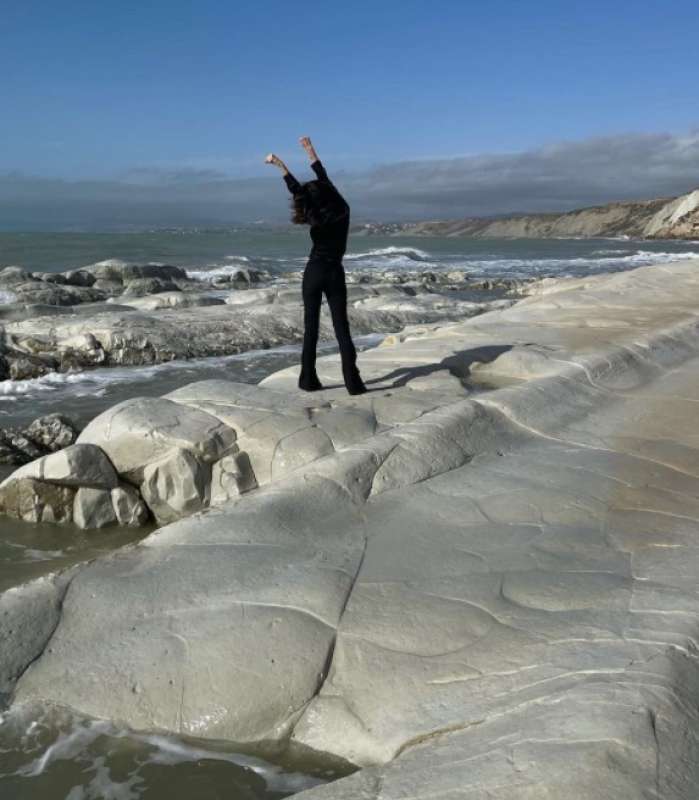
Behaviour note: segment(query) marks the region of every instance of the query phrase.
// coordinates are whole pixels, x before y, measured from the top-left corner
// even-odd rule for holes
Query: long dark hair
[[[301,185],[301,189],[292,196],[291,203],[291,223],[301,225],[314,225],[330,223],[338,220],[349,214],[349,206],[334,188],[326,182],[312,180]]]
[[[291,208],[291,222],[296,225],[302,225],[309,224],[307,220],[307,203],[303,192],[298,192],[293,195],[290,202]]]

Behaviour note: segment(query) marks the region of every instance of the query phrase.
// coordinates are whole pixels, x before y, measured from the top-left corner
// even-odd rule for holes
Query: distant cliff
[[[369,224],[362,228],[366,233],[405,234],[424,236],[447,236],[477,238],[555,238],[578,237],[586,238],[624,236],[639,238],[664,238],[687,239],[699,238],[699,189],[676,198],[664,198],[646,201],[612,203],[602,206],[586,208],[564,213],[523,214],[497,218],[473,218],[451,221],[434,221],[414,223]]]

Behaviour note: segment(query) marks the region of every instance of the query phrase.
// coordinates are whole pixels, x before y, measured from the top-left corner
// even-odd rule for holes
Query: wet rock
[[[96,280],[96,277],[88,271],[84,269],[76,269],[63,273],[66,283],[73,286],[90,287],[94,285]]]
[[[33,282],[21,283],[13,286],[13,291],[17,297],[18,302],[45,304],[59,306],[70,306],[88,302],[97,302],[105,300],[108,295],[95,287],[86,287],[63,285],[41,281],[31,281]]]
[[[141,485],[141,494],[157,521],[162,524],[169,523],[188,516],[206,507],[209,502],[209,490],[211,478],[211,467],[201,461],[188,450],[176,449],[161,459],[145,466],[143,473],[143,481]]]
[[[63,285],[67,283],[66,279],[64,275],[60,273],[48,273],[39,272],[35,273],[34,272],[32,277],[36,280],[42,281],[46,283],[50,283],[59,285]]]
[[[75,489],[65,486],[59,486],[29,477],[25,477],[18,480],[3,483],[0,487],[0,512],[21,520],[35,523],[40,522],[63,523],[72,521]]]
[[[78,431],[74,423],[65,415],[58,413],[54,413],[37,418],[24,431],[25,435],[38,447],[45,451],[55,452],[75,443],[78,435]]]
[[[138,527],[147,523],[149,517],[148,509],[139,492],[133,487],[127,484],[123,484],[111,490],[111,499],[113,508],[119,525],[133,527]]]
[[[47,454],[73,444],[78,434],[76,426],[66,417],[60,414],[51,414],[37,419],[24,429],[20,430],[14,428],[0,429],[0,464],[22,465]]]
[[[0,464],[20,465],[28,463],[30,461],[43,455],[43,451],[38,447],[20,431],[13,429],[0,429]]]
[[[155,278],[165,280],[187,280],[187,273],[183,268],[162,264],[149,264],[141,265],[129,263],[118,259],[109,259],[84,267],[83,271],[93,275],[96,280],[105,280],[113,282],[122,283],[138,279]]]
[[[103,365],[107,361],[107,356],[100,343],[92,333],[81,333],[63,340],[57,344],[60,361],[60,371],[64,372]]]
[[[124,291],[121,296],[125,298],[132,297],[142,297],[146,295],[155,294],[162,292],[176,292],[180,290],[176,283],[170,280],[152,277],[153,278],[138,278],[129,280],[125,285]]]
[[[229,273],[223,274],[215,275],[212,282],[217,285],[224,285],[237,284],[242,286],[246,286],[258,283],[271,277],[268,272],[253,269],[243,268],[239,268]]]
[[[28,354],[17,353],[15,357],[9,360],[9,377],[13,380],[24,380],[37,378],[55,371],[58,366],[58,362],[55,358],[48,356],[39,356]]]
[[[98,529],[108,526],[117,522],[117,517],[112,504],[111,492],[106,490],[83,487],[78,489],[75,495],[73,509],[73,521],[78,527],[88,530]]]

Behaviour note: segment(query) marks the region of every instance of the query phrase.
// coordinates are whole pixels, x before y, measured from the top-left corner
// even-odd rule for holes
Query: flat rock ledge
[[[177,513],[191,513],[188,498],[199,490],[188,463],[217,467],[216,492],[246,472],[237,456],[246,453],[259,486],[162,528],[139,543],[74,570],[59,587],[17,588],[13,608],[29,644],[0,651],[0,671],[16,703],[54,703],[140,728],[328,753],[363,768],[349,778],[300,794],[309,798],[454,798],[693,799],[699,791],[698,523],[699,512],[699,273],[690,261],[548,285],[510,309],[452,325],[415,326],[362,356],[361,369],[373,392],[357,399],[343,396],[335,359],[320,359],[319,371],[326,390],[303,396],[294,389],[295,371],[276,373],[256,388],[205,381],[153,402],[169,421],[149,442],[136,421],[150,418],[143,402],[88,425],[77,444],[101,450],[121,483],[169,487],[175,478],[150,475],[177,458],[172,474],[190,476]],[[105,491],[106,466],[89,488]],[[295,431],[287,416],[311,423]]]

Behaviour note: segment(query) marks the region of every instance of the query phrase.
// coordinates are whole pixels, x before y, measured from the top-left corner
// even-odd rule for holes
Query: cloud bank
[[[699,131],[681,137],[668,134],[617,136],[556,145],[514,154],[487,155],[386,164],[360,173],[331,170],[333,179],[352,205],[354,220],[404,220],[487,216],[530,211],[560,211],[617,200],[642,199],[680,194],[699,186]],[[0,229],[96,229],[153,226],[215,225],[257,221],[285,222],[288,212],[288,199],[278,176],[234,180],[215,170],[145,168],[133,170],[119,180],[74,181],[32,177],[16,173],[0,174]]]

